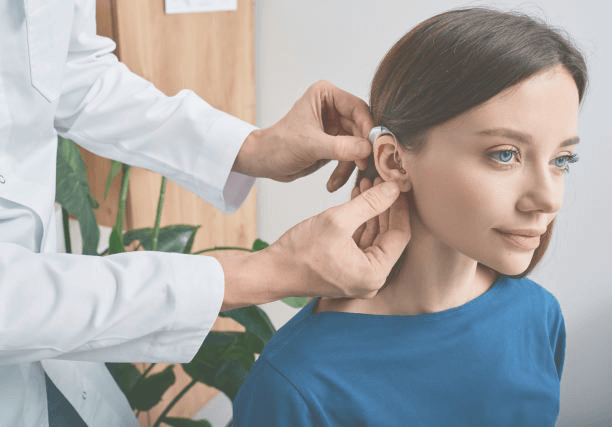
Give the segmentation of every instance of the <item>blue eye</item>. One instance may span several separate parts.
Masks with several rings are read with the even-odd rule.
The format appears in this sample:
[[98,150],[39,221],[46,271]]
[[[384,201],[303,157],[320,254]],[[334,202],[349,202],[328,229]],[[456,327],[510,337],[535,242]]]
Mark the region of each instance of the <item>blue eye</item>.
[[554,160],[554,165],[558,167],[564,169],[567,165],[568,160],[567,157],[563,156],[564,157],[559,157],[555,159]]
[[[570,164],[575,163],[579,160],[577,154],[572,154],[568,155],[564,155],[556,158],[552,160],[552,164],[559,169],[565,173],[569,173]],[[508,164],[512,162],[520,153],[516,150],[505,149],[491,153],[488,155],[500,163],[504,164]]]
[[569,155],[565,155],[554,159],[553,162],[554,166],[555,166],[560,169],[565,173],[569,173],[570,166],[568,166],[572,163],[576,163],[579,160],[577,155],[576,154],[573,154]]
[[490,154],[490,156],[499,161],[503,163],[508,163],[519,153],[515,150],[502,150],[500,151],[494,152]]

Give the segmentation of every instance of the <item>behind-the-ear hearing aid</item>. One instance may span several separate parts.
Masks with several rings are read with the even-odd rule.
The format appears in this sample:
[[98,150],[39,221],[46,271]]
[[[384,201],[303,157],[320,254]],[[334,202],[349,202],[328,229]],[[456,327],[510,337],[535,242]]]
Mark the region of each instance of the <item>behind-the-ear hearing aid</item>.
[[[375,141],[381,136],[385,135],[389,135],[394,138],[397,144],[397,139],[393,133],[387,128],[383,126],[376,126],[371,129],[368,136],[369,141],[374,145]],[[397,148],[394,154],[394,161],[398,164],[400,173],[402,174],[406,174],[406,170],[403,168],[399,154]]]

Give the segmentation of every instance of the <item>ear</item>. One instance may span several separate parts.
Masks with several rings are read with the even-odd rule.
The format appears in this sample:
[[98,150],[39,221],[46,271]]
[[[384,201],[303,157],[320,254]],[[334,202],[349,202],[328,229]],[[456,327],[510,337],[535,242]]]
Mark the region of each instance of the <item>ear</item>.
[[373,148],[374,160],[377,171],[381,178],[385,181],[393,181],[398,184],[402,192],[411,191],[412,185],[409,172],[404,165],[408,162],[401,159],[405,157],[401,148],[393,136],[389,135],[382,135],[376,141]]

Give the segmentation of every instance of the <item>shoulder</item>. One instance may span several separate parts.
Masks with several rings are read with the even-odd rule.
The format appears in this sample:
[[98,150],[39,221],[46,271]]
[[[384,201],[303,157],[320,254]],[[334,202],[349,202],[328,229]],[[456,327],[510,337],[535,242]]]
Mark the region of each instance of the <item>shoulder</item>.
[[308,337],[308,333],[312,329],[311,325],[312,321],[312,308],[315,302],[314,299],[303,308],[276,332],[264,348],[261,357],[268,360],[275,359],[277,354],[281,352],[286,348],[292,348]]
[[527,277],[521,278],[516,278],[504,277],[500,280],[507,293],[512,294],[520,294],[526,299],[538,303],[549,305],[554,305],[558,306],[559,304],[555,296],[548,290],[539,284]]
[[297,427],[315,425],[311,408],[298,389],[280,372],[260,357],[254,365],[240,389],[233,402],[233,412],[234,416],[233,425],[237,427],[246,426],[278,427],[289,425]]
[[554,295],[548,290],[534,281],[526,277],[518,279],[505,277],[500,280],[504,288],[504,292],[518,305],[530,310],[531,312],[545,315],[549,321],[556,322],[562,319],[562,315],[560,303]]
[[275,370],[298,389],[305,387],[310,388],[315,376],[327,376],[334,368],[334,363],[340,358],[352,358],[357,357],[353,347],[359,340],[363,330],[339,313],[311,313],[316,300],[305,307],[276,333],[268,343],[256,363],[265,363]]
[[312,310],[317,300],[313,300],[301,310],[275,333],[265,347],[260,357],[267,361],[271,366],[275,367],[282,366],[288,359],[293,363],[304,362],[307,353],[306,349],[313,349],[313,346],[318,347],[317,342],[321,340],[321,332],[322,322],[320,316],[313,315]]

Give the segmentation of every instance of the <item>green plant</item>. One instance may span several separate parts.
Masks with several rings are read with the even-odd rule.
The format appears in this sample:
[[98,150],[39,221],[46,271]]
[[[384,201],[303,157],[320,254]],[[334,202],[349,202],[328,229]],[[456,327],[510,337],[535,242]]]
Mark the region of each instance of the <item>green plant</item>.
[[[83,244],[82,254],[102,256],[125,252],[128,245],[137,241],[144,250],[182,253],[196,255],[215,250],[241,250],[254,252],[266,248],[268,244],[257,238],[251,248],[229,247],[216,247],[192,253],[192,246],[199,226],[181,225],[160,226],[161,215],[167,178],[162,179],[154,227],[124,231],[123,220],[131,166],[112,161],[106,184],[105,199],[113,180],[122,170],[121,187],[115,224],[112,228],[107,249],[101,253],[97,252],[100,234],[94,211],[99,205],[91,194],[86,175],[86,168],[79,150],[73,142],[60,137],[58,141],[57,164],[56,201],[61,205],[66,251],[71,253],[68,213],[78,218]],[[181,369],[191,378],[191,382],[171,401],[153,425],[157,427],[163,423],[176,427],[211,426],[207,421],[168,417],[169,412],[191,387],[200,382],[218,389],[233,400],[255,360],[256,356],[276,331],[265,312],[256,306],[252,306],[219,313],[223,317],[230,317],[245,327],[245,332],[210,332],[192,361],[181,365]],[[164,394],[175,381],[175,365],[168,365],[162,372],[150,374],[155,364],[151,364],[142,373],[131,363],[107,364],[127,398],[132,408],[137,412],[149,410],[160,402]],[[286,298],[284,302],[294,307],[304,307],[308,298]]]

